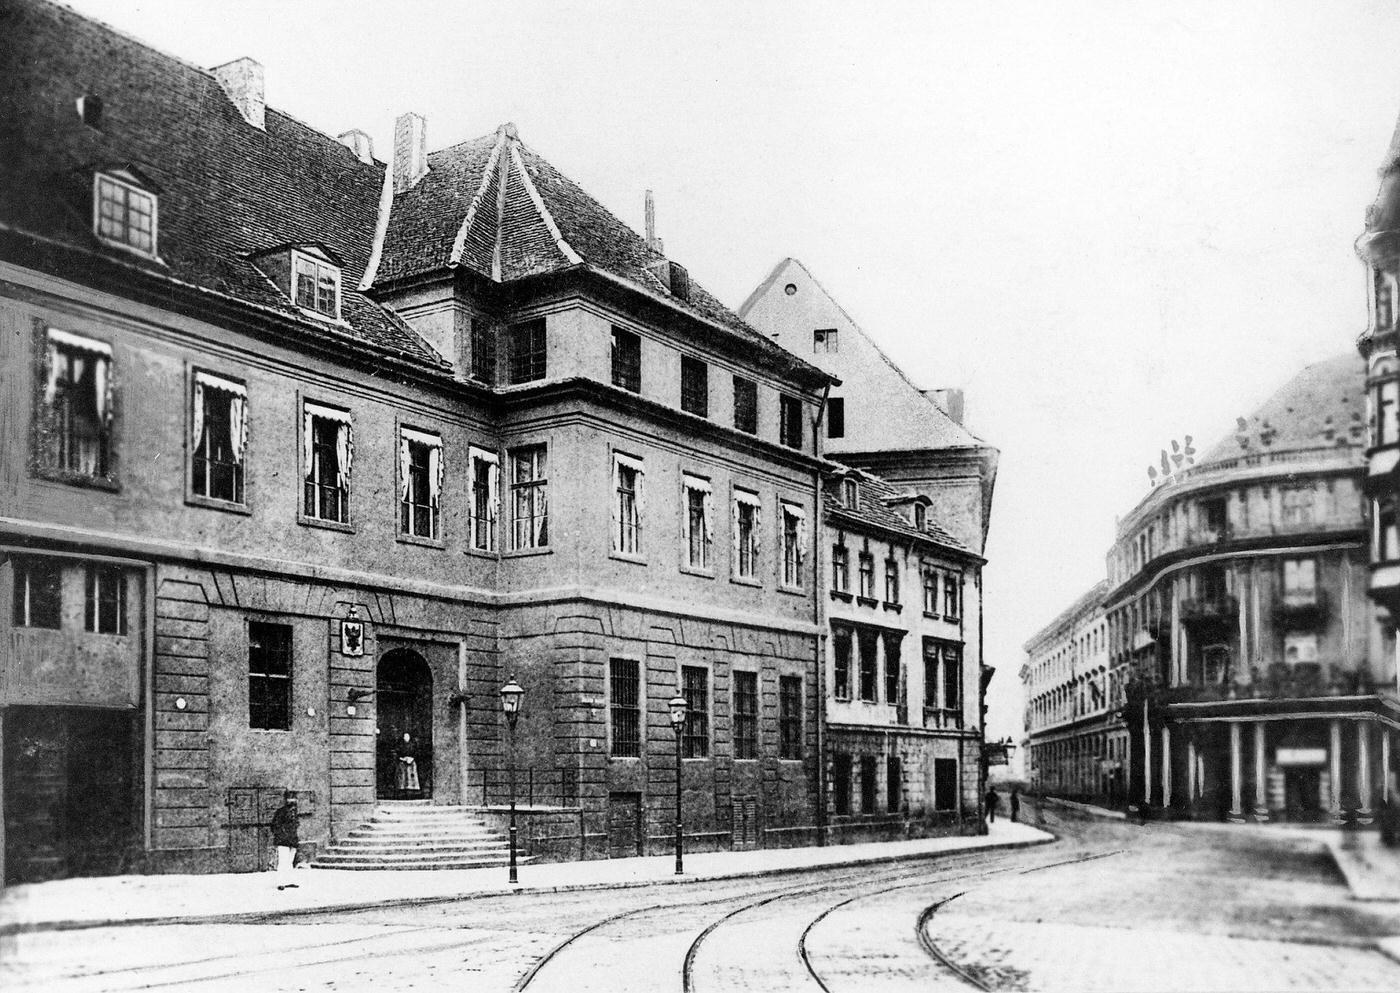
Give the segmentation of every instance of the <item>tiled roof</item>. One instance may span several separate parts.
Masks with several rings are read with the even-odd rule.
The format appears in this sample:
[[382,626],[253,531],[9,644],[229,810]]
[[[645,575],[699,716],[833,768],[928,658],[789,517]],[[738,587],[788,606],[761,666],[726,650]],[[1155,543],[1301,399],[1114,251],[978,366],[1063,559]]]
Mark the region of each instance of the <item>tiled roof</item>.
[[[364,164],[344,145],[269,107],[263,131],[247,124],[211,73],[151,48],[68,9],[38,0],[5,0],[0,13],[0,215],[0,226],[169,279],[298,319],[307,337],[362,343],[427,366],[441,367],[441,359],[399,318],[356,291],[372,246],[385,170],[383,164]],[[158,195],[158,262],[102,245],[92,234],[92,172],[129,165],[150,180]],[[278,245],[321,242],[342,260],[342,317],[348,326],[329,331],[305,316],[247,258]],[[86,93],[103,100],[101,128],[88,127],[78,117],[74,102]]]
[[606,275],[686,313],[731,332],[767,356],[820,377],[819,370],[777,346],[692,279],[688,299],[676,297],[650,267],[667,259],[632,229],[518,138],[514,125],[505,124],[492,133],[427,155],[428,172],[411,188],[396,193],[384,241],[383,256],[373,281],[375,286],[460,265],[496,281],[505,282],[580,267]]
[[[913,527],[911,520],[893,508],[892,504],[912,495],[897,488],[882,477],[857,469],[847,469],[843,467],[840,471],[826,476],[823,482],[824,512],[827,519],[835,521],[846,520],[876,526],[883,530],[901,534],[912,540],[932,542],[949,549],[971,554],[975,554],[937,522],[930,507],[925,517],[926,530],[920,531]],[[840,500],[841,481],[847,478],[857,478],[857,508],[848,507]]]
[[1366,442],[1365,364],[1354,352],[1307,366],[1247,418],[1243,418],[1243,428],[1225,437],[1198,460],[1198,470],[1233,462],[1243,456],[1266,454],[1272,455],[1330,448],[1350,449],[1359,454]]

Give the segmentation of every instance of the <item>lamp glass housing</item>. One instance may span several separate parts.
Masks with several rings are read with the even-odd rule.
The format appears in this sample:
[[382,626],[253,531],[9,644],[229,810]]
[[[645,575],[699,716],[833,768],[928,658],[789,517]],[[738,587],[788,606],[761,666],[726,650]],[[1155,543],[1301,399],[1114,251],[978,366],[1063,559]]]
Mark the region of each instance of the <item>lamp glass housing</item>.
[[670,721],[674,730],[679,732],[685,721],[688,708],[688,703],[684,697],[678,695],[667,702],[670,715]]
[[509,718],[513,718],[518,714],[522,699],[525,691],[517,682],[513,676],[508,683],[499,691],[503,713]]

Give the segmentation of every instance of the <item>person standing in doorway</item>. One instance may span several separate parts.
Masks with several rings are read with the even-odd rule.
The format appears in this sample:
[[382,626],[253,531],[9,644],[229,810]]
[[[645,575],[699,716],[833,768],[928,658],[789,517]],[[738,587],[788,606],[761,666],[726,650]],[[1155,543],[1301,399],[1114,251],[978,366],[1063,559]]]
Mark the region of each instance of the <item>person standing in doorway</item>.
[[1013,788],[1010,794],[1009,806],[1010,810],[1010,821],[1017,822],[1020,809],[1020,803],[1019,792],[1017,788]]
[[999,797],[997,793],[994,789],[989,789],[985,798],[985,805],[987,817],[989,823],[994,823],[999,802]]
[[294,868],[296,854],[299,844],[297,821],[298,817],[296,796],[294,792],[288,790],[284,796],[284,804],[274,812],[271,822],[272,839],[277,849],[277,867],[278,877],[281,881],[277,887],[279,891],[298,887],[297,883],[288,880]]

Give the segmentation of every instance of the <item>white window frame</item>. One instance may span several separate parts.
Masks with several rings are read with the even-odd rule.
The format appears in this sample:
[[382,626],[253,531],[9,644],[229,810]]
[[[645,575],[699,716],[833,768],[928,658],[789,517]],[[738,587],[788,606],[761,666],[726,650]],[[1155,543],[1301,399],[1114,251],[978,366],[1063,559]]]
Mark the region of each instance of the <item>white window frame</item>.
[[[498,545],[498,523],[500,515],[500,458],[497,452],[469,445],[469,476],[468,480],[469,498],[468,516],[470,532],[468,544],[472,551],[490,553],[496,552]],[[478,543],[479,525],[482,519],[477,514],[478,500],[477,463],[488,466],[486,493],[485,544]]]
[[[398,451],[398,497],[395,512],[399,537],[435,543],[441,542],[441,501],[445,469],[443,438],[438,434],[400,425]],[[408,530],[403,527],[403,508],[411,495],[411,457],[410,444],[418,444],[428,448],[428,482],[427,505],[429,509],[430,534],[422,535],[412,530],[412,510]],[[421,506],[420,502],[410,506]]]
[[[342,281],[342,271],[338,265],[316,254],[302,250],[292,249],[290,281],[291,300],[302,312],[324,320],[339,321],[341,313]],[[299,301],[299,278],[298,263],[304,261],[313,267],[313,301],[319,298],[317,292],[322,268],[334,275],[334,298],[333,313],[327,314],[315,306],[308,308]]]
[[[510,492],[511,522],[511,551],[541,551],[549,548],[549,472],[551,461],[549,447],[546,443],[538,442],[513,447],[507,451],[509,474],[506,484]],[[535,473],[530,480],[518,485],[515,481],[515,467],[521,455],[529,452],[532,461],[537,453],[542,453],[544,458],[544,474]],[[532,513],[529,519],[528,541],[520,541],[520,520],[516,515],[517,506],[516,491],[527,487],[532,491],[530,500]]]
[[[612,463],[611,484],[612,525],[611,546],[613,553],[621,556],[639,558],[644,554],[643,531],[645,516],[645,467],[643,459],[614,451]],[[621,474],[624,469],[634,472],[634,486],[630,520],[625,520],[625,510],[622,504]],[[630,530],[630,548],[628,539]]]
[[[353,422],[350,413],[346,410],[304,399],[302,405],[302,474],[303,492],[298,502],[301,521],[322,525],[349,527],[352,521],[348,508],[350,495],[355,446]],[[314,447],[314,422],[316,418],[332,421],[340,425],[337,435],[337,486],[342,492],[342,498],[345,504],[344,521],[305,512],[304,483],[312,480],[317,487],[325,484],[311,479],[315,470]],[[321,510],[318,498],[313,505],[317,511]]]
[[[762,502],[759,493],[735,487],[732,492],[731,510],[732,524],[731,574],[733,578],[748,581],[758,581],[761,537]],[[750,507],[749,560],[749,569],[746,573],[742,568],[743,558],[742,538],[740,525],[742,506]]]
[[[790,589],[803,589],[806,544],[808,539],[807,518],[804,506],[787,501],[779,501],[779,540],[782,545],[782,585]],[[791,550],[786,546],[787,536],[787,521],[790,516],[796,523],[795,547]]]
[[[158,259],[158,237],[159,233],[158,200],[156,194],[117,172],[97,171],[93,178],[93,232],[95,237],[104,244],[150,259]],[[145,198],[150,203],[151,227],[151,247],[147,250],[121,238],[113,237],[102,232],[102,220],[103,186],[105,182],[123,191],[128,201],[133,195]],[[123,231],[131,231],[130,224],[123,224]],[[129,206],[124,202],[123,209],[129,213]]]
[[[189,484],[189,496],[195,500],[233,508],[247,508],[248,392],[244,383],[195,368],[191,377],[190,455],[188,460]],[[209,399],[206,390],[228,395],[230,410],[229,418],[233,463],[239,470],[239,499],[232,500],[210,495],[210,486],[206,480],[204,494],[195,490],[196,475],[195,461],[202,449],[206,451],[205,459],[207,464],[208,456],[204,443],[204,427]]]
[[[713,488],[709,480],[699,476],[682,473],[682,561],[685,569],[709,574],[713,573],[713,543],[714,533]],[[692,529],[690,507],[692,491],[702,493],[702,526],[704,530],[699,546],[702,560],[698,563],[692,559]]]

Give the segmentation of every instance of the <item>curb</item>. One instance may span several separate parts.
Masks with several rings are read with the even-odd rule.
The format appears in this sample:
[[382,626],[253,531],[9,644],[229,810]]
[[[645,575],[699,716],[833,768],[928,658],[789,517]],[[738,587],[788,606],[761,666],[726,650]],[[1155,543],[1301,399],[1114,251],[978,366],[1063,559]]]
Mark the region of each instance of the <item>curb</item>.
[[1128,815],[1124,812],[1051,796],[1042,797],[1042,802],[1075,810],[1093,816],[1109,819],[1126,821]]
[[414,907],[527,894],[554,894],[600,890],[627,890],[658,886],[683,885],[746,878],[760,878],[805,873],[823,869],[930,860],[976,852],[1024,849],[1057,842],[1059,837],[1045,830],[1046,838],[1000,843],[942,851],[871,856],[848,861],[745,871],[722,872],[700,876],[664,877],[657,879],[548,885],[520,885],[512,889],[471,891],[458,894],[349,902],[314,907],[253,911],[225,914],[162,916],[84,920],[53,921],[0,925],[0,937],[51,931],[69,931],[132,926],[155,926],[181,924],[257,923],[363,910]]

